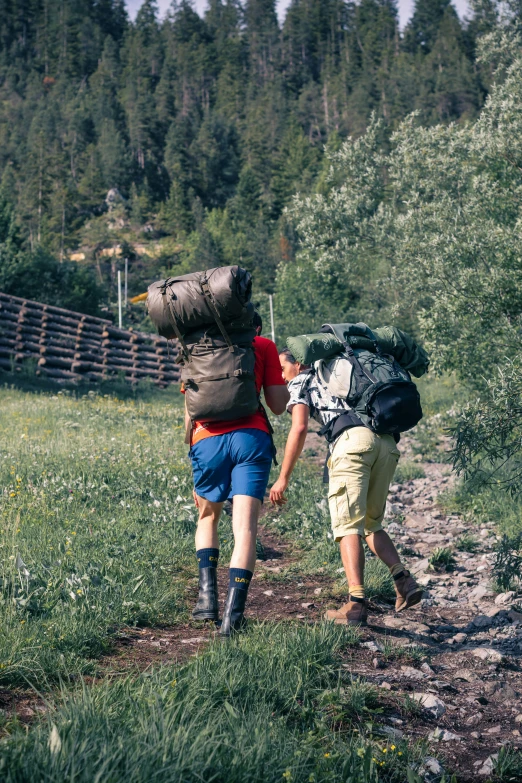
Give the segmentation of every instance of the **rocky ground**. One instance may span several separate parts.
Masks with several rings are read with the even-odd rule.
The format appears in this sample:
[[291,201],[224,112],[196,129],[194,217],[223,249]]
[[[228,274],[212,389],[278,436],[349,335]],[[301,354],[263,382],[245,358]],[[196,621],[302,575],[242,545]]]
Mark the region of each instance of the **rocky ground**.
[[[522,747],[522,667],[522,609],[514,591],[496,595],[491,588],[491,567],[497,538],[492,526],[477,527],[458,516],[446,516],[437,505],[437,498],[453,481],[448,465],[440,462],[422,462],[426,476],[391,487],[387,529],[406,554],[405,559],[421,584],[426,588],[425,597],[418,608],[396,615],[382,606],[376,607],[362,645],[369,653],[364,663],[356,654],[352,658],[353,670],[390,693],[415,700],[425,708],[414,719],[391,717],[383,722],[396,734],[428,739],[434,753],[461,781],[486,780],[492,771],[494,758],[503,744]],[[437,571],[429,565],[429,556],[437,547],[452,548],[456,564],[451,572]],[[399,657],[390,661],[388,648],[390,641],[404,650],[414,649],[415,662],[408,663]],[[474,553],[462,552],[453,547],[464,534],[472,535],[479,543]],[[406,438],[401,445],[403,459],[412,456],[412,441]],[[426,779],[436,779],[439,763],[433,760],[426,771]]]
[[[440,461],[424,461],[414,454],[414,440],[405,437],[401,443],[402,461],[414,460],[424,471],[425,477],[392,485],[385,523],[413,573],[426,590],[422,603],[414,609],[396,615],[389,603],[372,603],[368,627],[362,630],[361,645],[346,655],[344,666],[347,676],[362,678],[379,689],[383,713],[373,719],[373,733],[389,740],[404,738],[428,742],[430,754],[423,771],[425,781],[439,781],[443,769],[456,774],[459,783],[490,779],[497,753],[505,744],[522,749],[522,600],[514,592],[495,594],[491,587],[491,569],[497,537],[492,526],[478,528],[458,515],[446,516],[436,500],[454,481],[442,454],[447,446],[443,437],[439,443]],[[345,598],[329,576],[300,574],[296,557],[289,543],[281,539],[270,524],[270,510],[260,533],[265,559],[259,562],[249,599],[249,617],[270,622],[291,619],[307,622],[319,620],[327,606],[338,606]],[[133,630],[121,636],[117,658],[111,657],[110,666],[148,665],[155,662],[181,661],[200,650],[215,632],[208,626],[189,624],[174,628]],[[436,548],[452,548],[455,561],[452,571],[434,570],[428,559]],[[469,553],[455,549],[456,541],[468,533],[477,541],[476,551]],[[318,464],[324,447],[313,432],[307,442],[308,453],[315,453]],[[226,595],[227,569],[220,569],[220,596]],[[192,600],[196,597],[196,577],[188,589]]]

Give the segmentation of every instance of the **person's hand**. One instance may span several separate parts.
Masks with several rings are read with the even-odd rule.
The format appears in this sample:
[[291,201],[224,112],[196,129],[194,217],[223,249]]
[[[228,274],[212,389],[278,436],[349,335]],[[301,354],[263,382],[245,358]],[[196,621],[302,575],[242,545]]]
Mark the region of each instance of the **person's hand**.
[[284,506],[287,502],[287,498],[283,495],[288,486],[288,482],[286,479],[279,477],[272,487],[270,491],[270,500],[273,505]]
[[193,493],[193,497],[196,508],[199,509],[199,502],[197,494],[194,488]]

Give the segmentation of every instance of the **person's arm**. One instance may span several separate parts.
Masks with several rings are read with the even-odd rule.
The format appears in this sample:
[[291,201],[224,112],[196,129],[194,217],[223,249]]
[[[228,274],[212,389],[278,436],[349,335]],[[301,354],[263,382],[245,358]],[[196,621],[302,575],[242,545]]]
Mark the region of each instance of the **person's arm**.
[[283,414],[290,399],[290,395],[286,385],[272,385],[264,388],[264,394],[265,400],[272,413],[279,415]]
[[284,505],[287,501],[284,495],[289,483],[290,477],[303,449],[308,429],[309,413],[309,407],[305,404],[295,404],[292,409],[292,425],[288,436],[282,465],[279,477],[272,487],[270,493],[270,500],[273,504]]
[[188,413],[187,409],[186,400],[185,401],[185,415],[184,419],[185,425],[185,441],[184,439],[185,444],[190,445],[191,441],[192,427],[193,425]]
[[277,349],[274,343],[267,339],[263,339],[260,348],[263,364],[263,375],[262,386],[266,403],[274,415],[280,415],[284,413],[290,398],[286,383],[282,377],[281,366]]

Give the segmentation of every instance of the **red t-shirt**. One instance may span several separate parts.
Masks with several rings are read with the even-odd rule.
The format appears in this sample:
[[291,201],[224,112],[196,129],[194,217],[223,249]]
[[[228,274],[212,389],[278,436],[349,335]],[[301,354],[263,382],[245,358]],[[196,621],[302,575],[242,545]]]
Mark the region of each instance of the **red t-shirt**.
[[[258,336],[253,341],[255,353],[255,365],[254,369],[256,388],[258,393],[270,386],[285,385],[285,381],[282,377],[280,362],[276,346],[271,340]],[[240,429],[248,428],[258,429],[268,433],[269,429],[263,411],[258,411],[252,415],[235,420],[219,422],[196,422],[192,431],[191,446],[205,438],[228,433]]]

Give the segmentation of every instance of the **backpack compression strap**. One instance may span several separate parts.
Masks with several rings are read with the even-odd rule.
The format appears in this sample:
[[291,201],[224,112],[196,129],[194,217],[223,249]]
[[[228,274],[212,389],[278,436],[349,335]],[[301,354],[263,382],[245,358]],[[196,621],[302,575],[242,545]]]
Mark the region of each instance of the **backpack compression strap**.
[[163,304],[176,335],[182,347],[183,352],[186,358],[189,359],[189,351],[187,346],[179,329],[177,322],[175,313],[171,305],[171,302],[168,298],[166,292],[166,286],[164,286],[162,293]]
[[216,308],[209,288],[208,281],[205,279],[201,284],[201,288],[206,298],[215,320],[228,346],[230,352],[234,353],[234,347],[227,332]]

